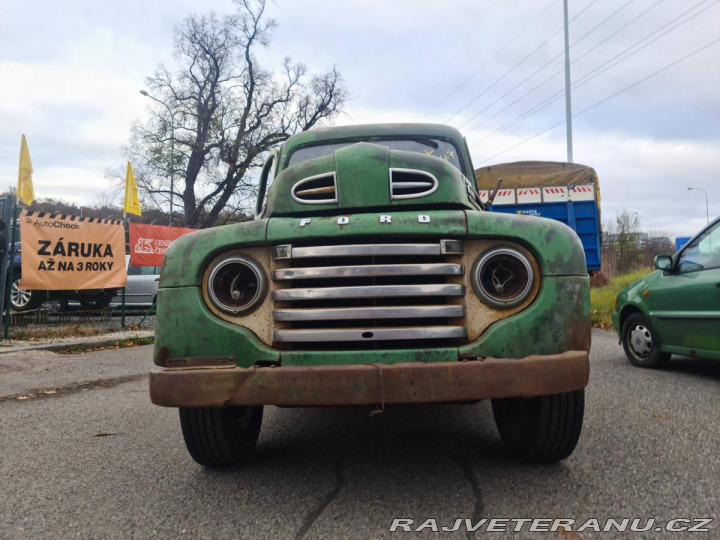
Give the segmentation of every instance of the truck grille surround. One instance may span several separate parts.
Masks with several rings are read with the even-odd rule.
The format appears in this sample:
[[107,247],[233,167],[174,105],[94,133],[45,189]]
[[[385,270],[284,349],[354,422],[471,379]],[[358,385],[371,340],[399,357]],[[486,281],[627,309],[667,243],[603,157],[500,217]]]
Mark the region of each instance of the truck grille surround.
[[285,350],[333,350],[418,348],[455,346],[468,342],[465,326],[463,244],[461,240],[448,239],[409,242],[395,239],[359,239],[352,243],[325,245],[298,243],[273,247],[272,295],[274,328],[272,345]]

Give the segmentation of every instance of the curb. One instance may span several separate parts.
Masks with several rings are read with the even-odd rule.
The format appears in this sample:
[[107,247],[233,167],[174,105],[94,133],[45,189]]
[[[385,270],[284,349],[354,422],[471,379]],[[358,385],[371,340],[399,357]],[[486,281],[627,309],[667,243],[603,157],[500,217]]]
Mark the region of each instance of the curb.
[[98,336],[94,338],[80,339],[72,341],[38,344],[23,345],[7,347],[0,347],[0,355],[10,353],[26,351],[32,351],[43,350],[56,352],[76,348],[79,346],[85,346],[90,348],[111,346],[123,340],[137,338],[154,337],[154,331],[135,332],[133,335],[124,336],[106,337]]

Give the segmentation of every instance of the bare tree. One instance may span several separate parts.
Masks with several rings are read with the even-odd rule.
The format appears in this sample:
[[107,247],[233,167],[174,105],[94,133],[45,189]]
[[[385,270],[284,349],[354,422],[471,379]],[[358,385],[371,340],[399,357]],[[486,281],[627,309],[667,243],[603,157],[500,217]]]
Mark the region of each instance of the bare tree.
[[[334,68],[321,75],[310,75],[304,65],[285,58],[280,75],[261,67],[254,54],[256,48],[268,46],[275,22],[266,18],[265,0],[236,0],[237,14],[219,19],[213,14],[189,17],[175,28],[174,49],[179,68],[174,74],[161,65],[147,81],[150,93],[157,102],[152,103],[150,120],[133,126],[127,153],[132,162],[145,203],[158,208],[167,208],[172,195],[173,205],[184,209],[183,225],[193,227],[208,227],[247,213],[256,192],[256,171],[266,153],[294,133],[322,124],[338,114],[346,99],[346,90],[340,73]],[[171,176],[175,181],[171,191]]]
[[603,242],[604,252],[613,252],[613,258],[616,262],[616,268],[609,269],[611,278],[616,273],[623,274],[643,266],[644,259],[643,255],[647,242],[647,234],[641,233],[639,215],[635,212],[631,212],[624,208],[616,216],[614,220],[605,223],[603,227]]

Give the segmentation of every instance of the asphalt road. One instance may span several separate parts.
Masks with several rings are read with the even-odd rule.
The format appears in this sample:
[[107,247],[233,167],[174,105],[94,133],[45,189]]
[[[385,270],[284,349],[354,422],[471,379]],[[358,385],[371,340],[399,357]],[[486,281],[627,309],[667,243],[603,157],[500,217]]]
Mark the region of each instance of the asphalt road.
[[[495,429],[489,404],[387,408],[384,414],[369,418],[369,409],[282,409],[267,407],[256,460],[242,468],[209,471],[195,464],[184,450],[177,411],[150,405],[143,373],[151,366],[149,346],[64,357],[45,352],[0,357],[0,538],[335,538],[436,537],[431,525],[418,534],[388,532],[394,518],[413,519],[415,529],[428,519],[449,528],[457,518],[545,518],[574,519],[579,525],[590,519],[656,519],[658,527],[673,519],[713,518],[709,534],[687,533],[690,537],[720,538],[720,467],[718,457],[720,437],[720,364],[679,358],[665,371],[647,371],[630,366],[612,333],[594,332],[591,382],[586,392],[585,427],[575,454],[561,464],[542,466],[520,463],[506,456]],[[581,532],[529,533],[526,525],[520,537],[613,538],[621,533],[595,534],[590,527]],[[650,530],[646,538],[685,536]],[[473,537],[463,530],[441,536]],[[506,537],[509,533],[486,533],[491,537]],[[77,373],[73,384],[67,371]]]

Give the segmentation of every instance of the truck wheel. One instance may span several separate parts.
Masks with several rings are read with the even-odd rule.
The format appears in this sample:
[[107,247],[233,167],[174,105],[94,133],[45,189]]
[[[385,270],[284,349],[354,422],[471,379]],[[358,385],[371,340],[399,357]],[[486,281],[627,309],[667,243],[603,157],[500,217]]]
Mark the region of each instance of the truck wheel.
[[10,297],[10,304],[12,309],[17,312],[29,311],[38,308],[42,303],[42,299],[40,291],[29,290],[20,288],[20,276],[17,276],[12,283]]
[[622,344],[627,357],[632,364],[640,367],[655,368],[661,368],[666,366],[669,360],[671,355],[660,351],[659,346],[659,342],[656,337],[654,330],[645,316],[639,313],[634,313],[629,315],[623,324],[622,333]]
[[220,408],[180,408],[181,427],[186,446],[191,456],[197,463],[209,467],[220,467],[238,464],[248,460],[254,452],[261,426],[264,406],[229,406]]
[[581,432],[584,412],[584,389],[574,392],[550,395],[527,399],[519,398],[492,399],[492,407],[498,430],[505,445],[514,455],[530,461],[543,462],[553,462],[565,459],[572,453],[576,446]]

